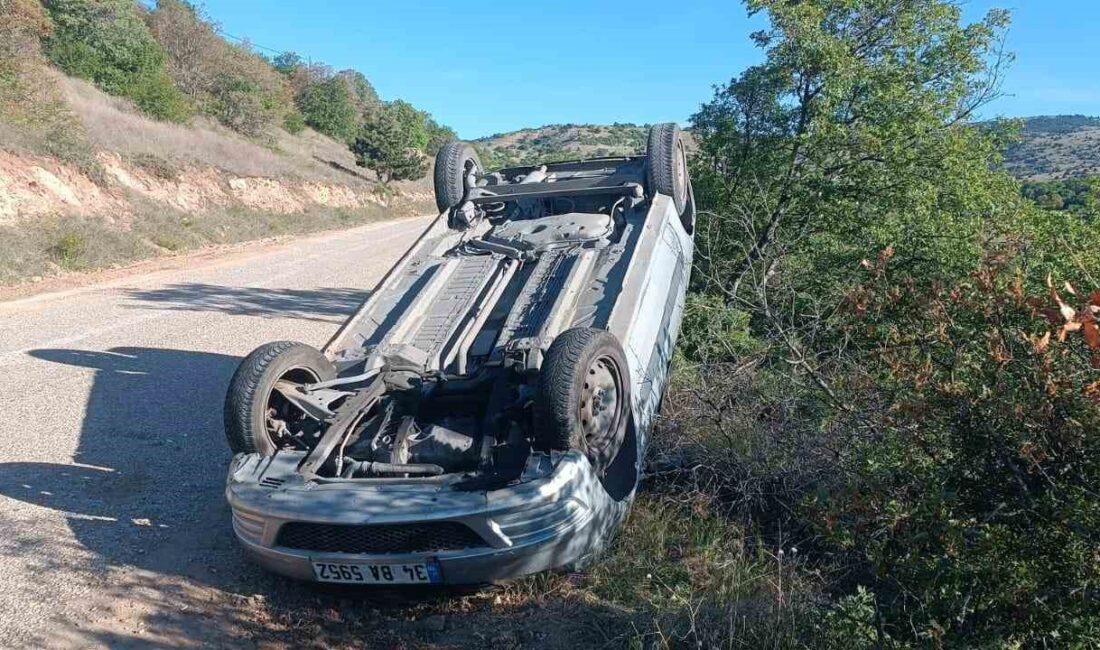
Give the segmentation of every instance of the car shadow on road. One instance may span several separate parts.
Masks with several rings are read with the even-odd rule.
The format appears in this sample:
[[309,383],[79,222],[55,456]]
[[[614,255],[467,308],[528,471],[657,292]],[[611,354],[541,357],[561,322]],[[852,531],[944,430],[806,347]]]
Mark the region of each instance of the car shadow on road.
[[[392,640],[412,634],[425,639],[468,633],[473,648],[480,632],[502,622],[447,626],[447,633],[434,622],[412,624],[438,612],[464,608],[469,590],[383,591],[320,587],[286,580],[263,572],[248,561],[232,536],[229,510],[222,492],[230,455],[223,435],[222,406],[225,392],[239,359],[229,355],[170,349],[118,347],[101,352],[72,349],[38,349],[28,354],[40,360],[93,370],[93,378],[73,464],[18,462],[0,464],[0,495],[63,512],[76,543],[96,554],[93,571],[104,578],[91,597],[126,609],[118,628],[89,626],[58,617],[45,646],[174,647],[187,643],[220,647],[251,645],[251,639],[308,640],[312,624],[325,627],[336,643],[349,621],[355,621],[355,632]],[[526,609],[509,616],[519,634],[529,634]],[[35,553],[33,545],[19,552]],[[287,616],[297,621],[287,628]]]
[[162,572],[166,571],[210,581],[211,554],[226,551],[230,546],[218,532],[225,529],[228,510],[221,496],[225,468],[230,456],[222,435],[221,402],[239,359],[226,355],[167,349],[120,347],[101,352],[70,349],[38,349],[28,353],[37,359],[94,370],[73,464],[13,463],[0,464],[0,494],[67,513],[70,527],[77,541],[112,565],[130,565]]
[[139,308],[151,307],[181,311],[214,311],[234,315],[265,316],[338,323],[365,301],[370,292],[360,288],[325,288],[313,290],[239,287],[201,283],[178,283],[151,289],[130,289],[126,294],[134,301],[127,306]]

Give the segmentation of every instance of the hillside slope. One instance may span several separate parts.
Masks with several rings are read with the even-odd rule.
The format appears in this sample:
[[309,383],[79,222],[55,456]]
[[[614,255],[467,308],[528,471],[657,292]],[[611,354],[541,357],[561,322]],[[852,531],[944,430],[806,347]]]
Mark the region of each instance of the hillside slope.
[[616,123],[611,125],[577,124],[546,125],[541,127],[497,134],[475,140],[474,144],[482,154],[486,166],[491,168],[579,158],[622,155],[644,151],[648,126]]
[[[495,134],[474,141],[489,168],[567,159],[613,155],[625,155],[644,151],[647,125],[617,123],[610,125],[580,124],[559,124]],[[1069,115],[1065,116],[1039,116],[1023,118],[1019,142],[1009,147],[1005,154],[1005,166],[1013,175],[1026,180],[1045,180],[1071,178],[1100,174],[1100,117]],[[688,133],[687,142],[689,147],[693,144]]]
[[1014,176],[1029,180],[1046,180],[1072,178],[1100,174],[1100,118],[1080,115],[1062,116],[1040,116],[1024,118],[1019,143],[1010,146],[1005,155],[1005,166]]
[[[366,79],[353,71],[335,72],[321,65],[299,80],[302,64],[281,56],[279,68],[247,47],[227,43],[194,5],[174,0],[157,3],[153,11],[125,0],[43,4],[37,0],[0,1],[0,251],[0,285],[63,272],[118,265],[164,253],[234,242],[355,225],[369,220],[430,210],[432,203],[427,181],[379,183],[376,178],[396,178],[386,166],[424,156],[433,141],[450,133],[412,105],[398,101],[360,106],[347,98],[373,96]],[[332,126],[318,117],[343,98],[342,126],[364,134],[367,117],[405,120],[387,131],[403,138],[415,134],[419,140],[388,158],[370,158],[371,172],[359,166],[344,137],[326,137]]]
[[431,211],[431,191],[426,181],[377,184],[372,173],[355,165],[354,157],[345,145],[306,128],[296,136],[281,130],[267,147],[204,118],[185,125],[148,119],[128,101],[104,93],[87,82],[67,77],[54,70],[38,70],[38,81],[55,89],[66,127],[75,135],[61,148],[47,148],[27,136],[27,126],[0,120],[0,250],[0,285],[64,272],[117,265],[156,255],[223,243],[348,226],[379,218]]

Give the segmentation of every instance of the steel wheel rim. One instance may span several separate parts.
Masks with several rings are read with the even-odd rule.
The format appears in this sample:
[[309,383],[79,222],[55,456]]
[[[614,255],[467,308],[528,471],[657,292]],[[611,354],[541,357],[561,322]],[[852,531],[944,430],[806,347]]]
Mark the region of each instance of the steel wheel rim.
[[594,360],[586,370],[582,391],[580,409],[580,418],[586,446],[590,453],[590,459],[601,465],[610,459],[604,458],[615,441],[613,436],[619,428],[621,417],[622,376],[614,360],[604,356]]
[[467,190],[476,186],[477,181],[477,177],[481,175],[482,171],[479,164],[473,158],[467,158],[464,164],[463,182]]
[[[265,402],[264,417],[265,431],[269,440],[277,450],[293,446],[294,441],[299,440],[301,435],[307,432],[302,425],[313,421],[299,408],[291,403],[279,390],[272,387]],[[292,367],[283,372],[274,383],[285,381],[302,385],[320,382],[320,378],[315,371],[304,367]]]

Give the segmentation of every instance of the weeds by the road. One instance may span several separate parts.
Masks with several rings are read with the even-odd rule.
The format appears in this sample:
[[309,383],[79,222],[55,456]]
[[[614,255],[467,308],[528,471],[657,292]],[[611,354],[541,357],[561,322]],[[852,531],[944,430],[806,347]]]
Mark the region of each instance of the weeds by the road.
[[58,82],[60,76],[48,67],[40,51],[39,38],[48,32],[50,24],[38,2],[0,3],[0,149],[49,155],[76,166],[91,177],[100,179],[103,171],[95,157],[95,151],[80,120],[65,101]]
[[28,220],[0,226],[0,286],[65,271],[80,271],[121,265],[165,253],[191,250],[211,245],[235,243],[275,236],[300,234],[354,226],[391,216],[391,211],[375,205],[354,209],[317,208],[303,213],[279,213],[230,208],[199,214],[188,214],[149,202],[134,201],[139,210],[125,224],[113,223],[100,218],[65,215]]

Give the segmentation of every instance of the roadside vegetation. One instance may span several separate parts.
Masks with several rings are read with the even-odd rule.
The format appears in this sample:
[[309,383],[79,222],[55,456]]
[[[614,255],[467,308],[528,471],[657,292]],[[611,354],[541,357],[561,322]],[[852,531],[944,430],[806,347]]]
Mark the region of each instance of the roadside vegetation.
[[100,218],[66,215],[38,218],[32,223],[0,225],[0,286],[68,271],[80,271],[116,267],[164,254],[184,252],[205,247],[356,226],[393,216],[394,210],[377,205],[348,209],[318,207],[308,212],[276,212],[238,208],[219,209],[200,214],[188,214],[161,204],[135,199],[133,212],[125,229]]
[[978,23],[962,24],[960,4],[951,0],[811,0],[747,0],[749,10],[767,19],[769,28],[754,35],[764,60],[718,88],[692,119],[694,191],[701,204],[695,268],[671,385],[647,465],[647,479],[629,520],[603,560],[579,575],[536,575],[495,590],[377,613],[376,604],[321,600],[312,608],[271,601],[264,609],[272,636],[339,648],[367,642],[405,647],[694,648],[1092,648],[1100,644],[1100,383],[1100,239],[1094,204],[1084,199],[1061,211],[1001,170],[1002,154],[1012,129],[973,124],[974,114],[996,96],[1009,55],[1001,49],[1009,14],[994,10]]
[[609,125],[571,124],[549,125],[507,133],[499,133],[476,140],[474,144],[483,163],[490,169],[545,162],[595,157],[636,154],[644,151],[648,125],[638,125],[630,123],[616,123]]
[[[1086,648],[1100,646],[1100,234],[1095,179],[1021,184],[1002,169],[1012,125],[974,125],[981,108],[994,99],[1011,56],[1001,48],[1010,17],[997,9],[973,25],[961,22],[961,0],[745,0],[768,23],[754,38],[763,60],[721,86],[691,119],[693,180],[700,207],[695,268],[673,375],[640,497],[628,523],[603,560],[581,575],[538,575],[489,592],[408,607],[404,616],[446,619],[417,633],[427,647],[835,648]],[[0,106],[5,140],[62,157],[91,161],[88,136],[44,75],[43,51],[57,64],[167,121],[207,118],[268,145],[307,126],[342,142],[383,181],[423,176],[423,158],[454,134],[405,101],[382,102],[362,74],[310,65],[291,53],[268,62],[244,46],[228,44],[193,4],[164,0],[147,12],[120,0],[90,14],[87,1],[1,0],[6,13],[0,32]],[[158,208],[139,215],[126,234],[77,218],[44,219],[34,228],[0,227],[0,284],[11,264],[34,264],[44,272],[126,262],[156,249],[173,250],[306,229],[304,217],[254,213],[195,217]],[[264,605],[254,634],[331,647],[361,647],[387,618],[371,606],[319,595],[311,605]],[[572,154],[535,133],[481,148],[488,167]],[[619,131],[585,132],[589,147],[641,149],[643,127],[620,125]],[[374,215],[330,211],[307,220],[344,226]],[[1096,125],[1083,118],[1049,123],[1056,135]],[[391,628],[379,639],[402,644]],[[172,163],[146,158],[153,170]],[[165,33],[190,35],[168,44]]]
[[0,4],[0,124],[0,146],[52,156],[94,168],[94,152],[58,91],[48,63],[72,77],[88,80],[112,95],[130,101],[149,119],[189,125],[199,119],[212,120],[262,146],[276,148],[284,133],[298,134],[308,127],[349,147],[358,140],[378,140],[378,128],[399,136],[400,148],[390,147],[357,157],[360,163],[377,172],[378,181],[413,180],[426,174],[428,157],[456,134],[425,112],[402,100],[382,101],[364,75],[356,70],[335,71],[323,63],[309,63],[292,51],[267,59],[248,44],[229,41],[199,6],[186,0],[160,0],[150,5],[120,0],[3,0]]
[[[0,151],[23,157],[6,162],[18,173],[33,164],[50,167],[51,178],[71,178],[48,162],[27,162],[43,155],[75,169],[92,181],[71,189],[61,179],[54,185],[67,195],[55,214],[23,216],[18,205],[32,201],[41,187],[0,188],[4,222],[0,227],[0,284],[9,284],[59,272],[113,266],[160,254],[215,244],[352,225],[380,216],[381,208],[337,210],[303,195],[298,215],[263,207],[263,200],[186,215],[171,206],[181,204],[176,195],[205,191],[227,193],[234,178],[261,177],[301,192],[302,183],[323,183],[318,193],[347,191],[361,197],[373,194],[402,215],[427,192],[422,186],[386,187],[390,182],[423,179],[429,156],[455,133],[406,101],[380,99],[366,77],[356,70],[337,71],[288,52],[269,59],[247,44],[230,41],[198,5],[182,0],[136,3],[129,0],[0,0]],[[160,185],[135,191],[126,169],[149,173]],[[110,215],[94,205],[105,196],[114,197]]]
[[[944,0],[789,3],[781,0],[750,0],[748,7],[769,19],[769,28],[753,36],[765,58],[726,85],[693,117],[695,190],[702,204],[693,292],[685,319],[680,364],[655,462],[654,497],[663,507],[699,493],[708,505],[692,518],[693,539],[720,538],[735,551],[721,562],[687,555],[664,566],[670,572],[696,566],[694,588],[673,608],[650,605],[655,614],[678,610],[677,624],[664,623],[663,643],[673,647],[1093,647],[1100,642],[1100,555],[1100,329],[1100,239],[1092,203],[1082,201],[1077,212],[1052,212],[1021,196],[1019,184],[1000,169],[1004,138],[997,130],[970,126],[976,111],[993,99],[1010,56],[1001,49],[1009,15],[994,9],[979,23],[961,25],[959,3]],[[746,599],[709,580],[739,560],[772,559],[765,582],[787,585]],[[643,544],[652,529],[635,530],[623,550]]]
[[0,146],[10,150],[47,154],[78,167],[91,175],[99,174],[94,150],[80,121],[69,107],[42,53],[42,40],[49,36],[53,28],[51,20],[38,0],[3,0],[0,4]]

